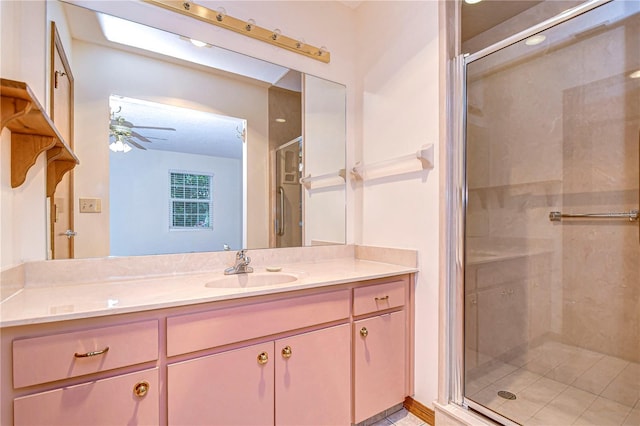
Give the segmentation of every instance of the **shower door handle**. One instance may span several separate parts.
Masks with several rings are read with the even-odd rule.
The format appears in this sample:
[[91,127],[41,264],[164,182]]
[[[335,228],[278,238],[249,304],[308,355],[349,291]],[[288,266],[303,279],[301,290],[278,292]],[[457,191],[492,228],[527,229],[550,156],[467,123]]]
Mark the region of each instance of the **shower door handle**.
[[284,221],[285,215],[284,208],[285,210],[284,194],[284,190],[282,186],[280,186],[278,190],[280,209],[279,213],[278,226],[277,235],[279,236],[283,236],[285,231],[285,225]]
[[628,212],[624,212],[596,213],[585,213],[573,214],[563,213],[559,211],[553,211],[549,213],[549,221],[560,221],[564,218],[572,218],[595,219],[619,219],[617,218],[627,219],[630,221],[638,221],[639,217],[640,217],[639,210],[635,209]]

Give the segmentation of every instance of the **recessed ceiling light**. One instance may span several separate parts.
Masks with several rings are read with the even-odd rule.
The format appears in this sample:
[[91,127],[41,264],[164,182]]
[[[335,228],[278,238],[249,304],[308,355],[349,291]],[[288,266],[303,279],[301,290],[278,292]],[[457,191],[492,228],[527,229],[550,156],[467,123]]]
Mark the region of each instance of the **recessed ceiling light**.
[[640,78],[640,68],[639,70],[633,72],[628,76],[633,79]]
[[275,121],[281,123],[287,122],[286,121],[286,119],[282,118],[276,118]]
[[529,46],[532,46],[537,45],[541,43],[546,40],[546,36],[539,34],[531,37],[525,40],[525,44]]
[[463,0],[466,2],[464,3],[470,4],[474,4],[478,3],[483,0]]

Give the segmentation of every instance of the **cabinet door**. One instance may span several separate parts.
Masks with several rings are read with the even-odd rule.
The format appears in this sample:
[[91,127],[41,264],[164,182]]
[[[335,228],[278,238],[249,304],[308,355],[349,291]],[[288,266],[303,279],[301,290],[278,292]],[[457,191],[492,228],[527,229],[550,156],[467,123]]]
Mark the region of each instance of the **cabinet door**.
[[[173,425],[253,425],[274,425],[274,382],[273,341],[174,364],[168,366],[167,386],[168,390],[168,424]],[[259,360],[260,354],[266,354],[267,360]]]
[[[14,425],[45,425],[84,426],[89,424],[110,426],[115,425],[159,425],[159,399],[158,368],[148,370],[54,390],[14,399]],[[144,382],[148,383],[146,390],[142,387]]]
[[275,367],[276,381],[276,425],[350,425],[350,407],[351,403],[350,392],[350,340],[349,323],[338,326],[294,336],[276,341]]
[[403,401],[405,397],[405,355],[406,341],[405,336],[406,324],[404,310],[393,313],[379,316],[354,322],[354,375],[355,423],[358,423],[374,415]]

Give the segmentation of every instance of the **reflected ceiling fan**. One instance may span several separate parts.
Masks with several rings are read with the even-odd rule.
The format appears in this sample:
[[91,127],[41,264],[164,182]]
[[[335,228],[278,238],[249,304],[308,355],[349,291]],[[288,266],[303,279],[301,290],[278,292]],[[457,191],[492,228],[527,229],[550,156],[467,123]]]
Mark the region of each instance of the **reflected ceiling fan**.
[[[133,129],[150,129],[157,130],[176,131],[176,128],[164,127],[142,126],[138,126],[128,121],[124,117],[116,115],[121,112],[122,107],[119,107],[118,110],[111,113],[110,125],[109,128],[111,141],[109,147],[113,152],[129,152],[132,148],[132,146],[142,150],[147,150],[140,142],[152,143],[151,139],[162,140],[167,139],[148,136],[147,138]],[[138,141],[134,140],[135,137]]]

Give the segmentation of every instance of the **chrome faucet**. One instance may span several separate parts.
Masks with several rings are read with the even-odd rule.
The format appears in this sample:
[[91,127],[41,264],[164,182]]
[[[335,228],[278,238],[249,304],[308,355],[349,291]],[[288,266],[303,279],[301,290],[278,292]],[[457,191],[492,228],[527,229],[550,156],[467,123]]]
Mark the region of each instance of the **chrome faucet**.
[[227,275],[247,273],[252,273],[254,268],[248,266],[252,258],[246,256],[246,250],[241,250],[236,253],[235,265],[225,269],[224,274]]

